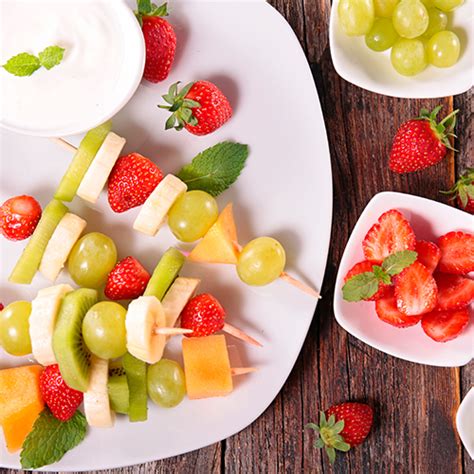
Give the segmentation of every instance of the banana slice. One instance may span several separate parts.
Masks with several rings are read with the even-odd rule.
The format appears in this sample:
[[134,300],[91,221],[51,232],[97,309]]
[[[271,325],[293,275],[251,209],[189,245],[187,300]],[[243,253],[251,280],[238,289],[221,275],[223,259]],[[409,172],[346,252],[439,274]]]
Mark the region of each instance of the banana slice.
[[128,309],[126,317],[127,349],[132,355],[141,360],[151,364],[158,362],[161,358],[166,344],[167,339],[165,335],[155,334],[155,328],[165,327],[166,323],[165,313],[159,300],[153,296],[142,296],[130,303]]
[[170,328],[174,327],[181,313],[188,302],[194,294],[200,282],[200,279],[178,277],[167,292],[162,301],[162,306],[165,313],[166,323],[166,327]]
[[32,348],[32,354],[39,363],[45,366],[57,363],[53,350],[52,338],[57,315],[59,311],[62,300],[66,293],[74,290],[69,284],[61,284],[55,286],[43,289],[39,291],[36,297],[32,302],[32,310],[29,319],[29,330]]
[[85,174],[78,188],[77,195],[88,202],[95,203],[99,196],[126,142],[126,140],[112,132],[109,132]]
[[110,405],[108,391],[108,361],[104,360],[92,355],[91,358],[90,377],[88,389],[84,394],[84,409],[87,421],[90,426],[107,428],[114,426],[115,416],[114,412],[110,409]]
[[74,214],[70,213],[66,213],[54,231],[47,245],[40,264],[39,271],[49,280],[54,282],[62,269],[75,243],[76,243],[87,224],[85,220]]
[[155,235],[163,224],[170,209],[176,201],[187,189],[187,185],[174,175],[169,174],[161,181],[144,203],[134,223],[133,228],[138,231],[151,236]]

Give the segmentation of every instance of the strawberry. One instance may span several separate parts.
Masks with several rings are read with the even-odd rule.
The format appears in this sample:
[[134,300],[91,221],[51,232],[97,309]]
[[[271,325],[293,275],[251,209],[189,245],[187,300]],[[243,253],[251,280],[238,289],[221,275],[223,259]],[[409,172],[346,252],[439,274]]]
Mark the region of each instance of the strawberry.
[[396,252],[406,250],[414,250],[416,245],[416,240],[414,232],[406,218],[398,211],[393,209],[386,212],[380,216],[377,223],[373,225],[366,235],[362,244],[365,258],[371,262],[379,264],[388,256]]
[[434,272],[437,266],[440,259],[441,255],[440,249],[433,243],[428,241],[417,241],[415,249],[418,255],[417,260],[422,264],[432,273]]
[[0,232],[7,238],[14,241],[26,239],[32,235],[40,219],[42,212],[41,207],[37,200],[30,196],[24,195],[11,198],[4,202],[0,208]]
[[62,377],[58,365],[51,365],[46,367],[40,376],[39,386],[42,397],[54,416],[59,420],[66,421],[72,417],[83,400],[83,393],[73,389],[68,386]]
[[0,303],[0,310],[1,312],[4,308],[4,307],[3,303]]
[[108,186],[108,200],[111,207],[114,212],[120,213],[143,204],[163,178],[162,172],[152,161],[137,153],[132,153],[118,159],[109,177]]
[[172,85],[167,93],[163,98],[169,105],[159,105],[160,108],[168,110],[172,113],[166,123],[165,130],[173,128],[180,131],[184,128],[194,135],[206,135],[214,131],[219,128],[231,118],[232,114],[232,109],[228,100],[218,87],[212,83],[207,81],[198,81],[187,84],[179,93],[178,88],[179,82]]
[[211,335],[223,329],[226,314],[224,309],[215,297],[209,294],[201,294],[192,298],[186,305],[181,314],[181,327],[187,329],[193,330],[193,333],[188,337],[201,337]]
[[112,300],[135,299],[143,294],[150,278],[150,274],[146,270],[135,258],[128,256],[116,264],[109,274],[107,280],[104,292],[106,297]]
[[150,2],[152,0],[138,0],[138,11],[135,12],[138,20],[141,25],[145,43],[146,55],[144,73],[144,78],[150,82],[157,83],[166,79],[170,72],[174,60],[176,48],[176,36],[173,27],[162,17],[168,15],[166,3],[158,7]]
[[447,273],[464,275],[473,271],[474,271],[474,234],[458,231],[456,232],[450,232],[439,238],[438,243],[441,253],[441,258],[439,264],[439,271]]
[[422,170],[439,162],[446,156],[447,148],[452,149],[450,142],[450,137],[454,136],[453,131],[455,126],[457,110],[448,115],[438,124],[435,118],[443,106],[438,106],[431,113],[425,109],[421,110],[420,117],[403,123],[396,133],[393,143],[390,155],[389,166],[392,171],[399,173],[404,173]]
[[447,311],[434,311],[424,315],[421,324],[423,331],[432,339],[438,342],[445,342],[456,338],[465,328],[469,322],[469,312],[468,308],[464,308]]
[[435,308],[437,301],[437,286],[435,280],[427,268],[419,262],[415,262],[414,264],[404,270],[395,277],[395,284],[394,291],[397,307],[399,311],[407,316],[415,316],[430,312]]
[[408,316],[402,313],[398,310],[396,301],[393,290],[389,290],[383,298],[376,301],[376,313],[380,320],[393,326],[400,328],[406,328],[417,324],[422,319],[423,315],[413,316]]
[[[364,261],[357,263],[352,267],[344,278],[344,283],[354,276],[359,274],[373,271],[373,266],[374,266],[371,262],[367,261]],[[380,281],[379,284],[379,288],[377,292],[372,296],[368,298],[364,298],[365,301],[375,301],[379,299],[384,297],[388,290],[390,286]]]
[[452,195],[452,199],[457,199],[458,206],[465,211],[474,214],[474,168],[468,168],[464,175],[462,175],[456,183],[450,190],[446,191],[442,191],[442,194]]
[[326,412],[320,412],[319,426],[313,423],[309,423],[304,427],[314,429],[319,436],[314,445],[318,448],[324,447],[332,464],[335,460],[336,450],[347,452],[352,447],[356,446],[362,443],[369,433],[373,422],[373,410],[369,405],[355,402],[347,402],[330,407]]
[[474,300],[474,280],[462,276],[439,273],[435,273],[435,278],[438,288],[438,307],[442,310],[448,310],[464,308],[470,304],[470,302]]

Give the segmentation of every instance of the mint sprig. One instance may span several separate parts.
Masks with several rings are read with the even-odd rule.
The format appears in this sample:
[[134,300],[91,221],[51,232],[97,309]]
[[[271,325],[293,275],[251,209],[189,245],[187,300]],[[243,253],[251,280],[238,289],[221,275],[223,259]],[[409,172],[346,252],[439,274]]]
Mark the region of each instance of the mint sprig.
[[350,302],[355,302],[368,299],[378,292],[380,283],[388,285],[392,283],[392,277],[400,273],[415,262],[418,256],[417,252],[405,250],[397,252],[389,256],[383,261],[381,266],[373,265],[372,271],[358,274],[347,280],[342,289],[343,295],[343,299]]
[[244,167],[249,154],[248,145],[226,141],[207,149],[196,156],[191,163],[183,167],[177,175],[181,180],[187,184],[189,190],[202,190],[214,196],[217,196],[230,187],[236,181]]
[[58,46],[49,46],[39,53],[38,57],[41,65],[48,70],[59,64],[62,60],[64,56],[65,49]]
[[30,76],[42,66],[49,70],[60,63],[64,56],[65,49],[56,45],[54,46],[50,46],[46,48],[36,56],[26,52],[18,54],[9,59],[2,67],[9,73],[19,77]]
[[64,422],[57,419],[51,413],[47,407],[41,413],[35,423],[32,430],[28,435],[24,442],[20,456],[21,465],[23,469],[36,469],[51,464],[60,460],[64,454],[76,446],[84,439],[87,427],[87,423],[83,414],[77,411],[70,420]]

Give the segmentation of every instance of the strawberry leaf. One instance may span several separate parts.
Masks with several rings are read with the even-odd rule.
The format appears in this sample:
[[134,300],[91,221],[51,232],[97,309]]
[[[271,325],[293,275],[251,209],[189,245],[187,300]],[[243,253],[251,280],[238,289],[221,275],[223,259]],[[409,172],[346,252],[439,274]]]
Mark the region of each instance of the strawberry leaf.
[[379,280],[373,272],[365,272],[356,275],[347,280],[342,289],[344,300],[350,302],[357,302],[371,297],[379,290]]

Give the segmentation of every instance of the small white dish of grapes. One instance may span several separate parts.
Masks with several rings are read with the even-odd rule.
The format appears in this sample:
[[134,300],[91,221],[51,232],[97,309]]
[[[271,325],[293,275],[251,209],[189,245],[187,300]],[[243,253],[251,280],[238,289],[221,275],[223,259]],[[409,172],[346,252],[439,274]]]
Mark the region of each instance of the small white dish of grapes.
[[338,74],[347,81],[369,91],[389,96],[404,98],[435,98],[461,94],[473,86],[473,61],[472,28],[474,11],[471,3],[463,0],[336,0],[332,5],[330,24],[330,45],[333,64]]

